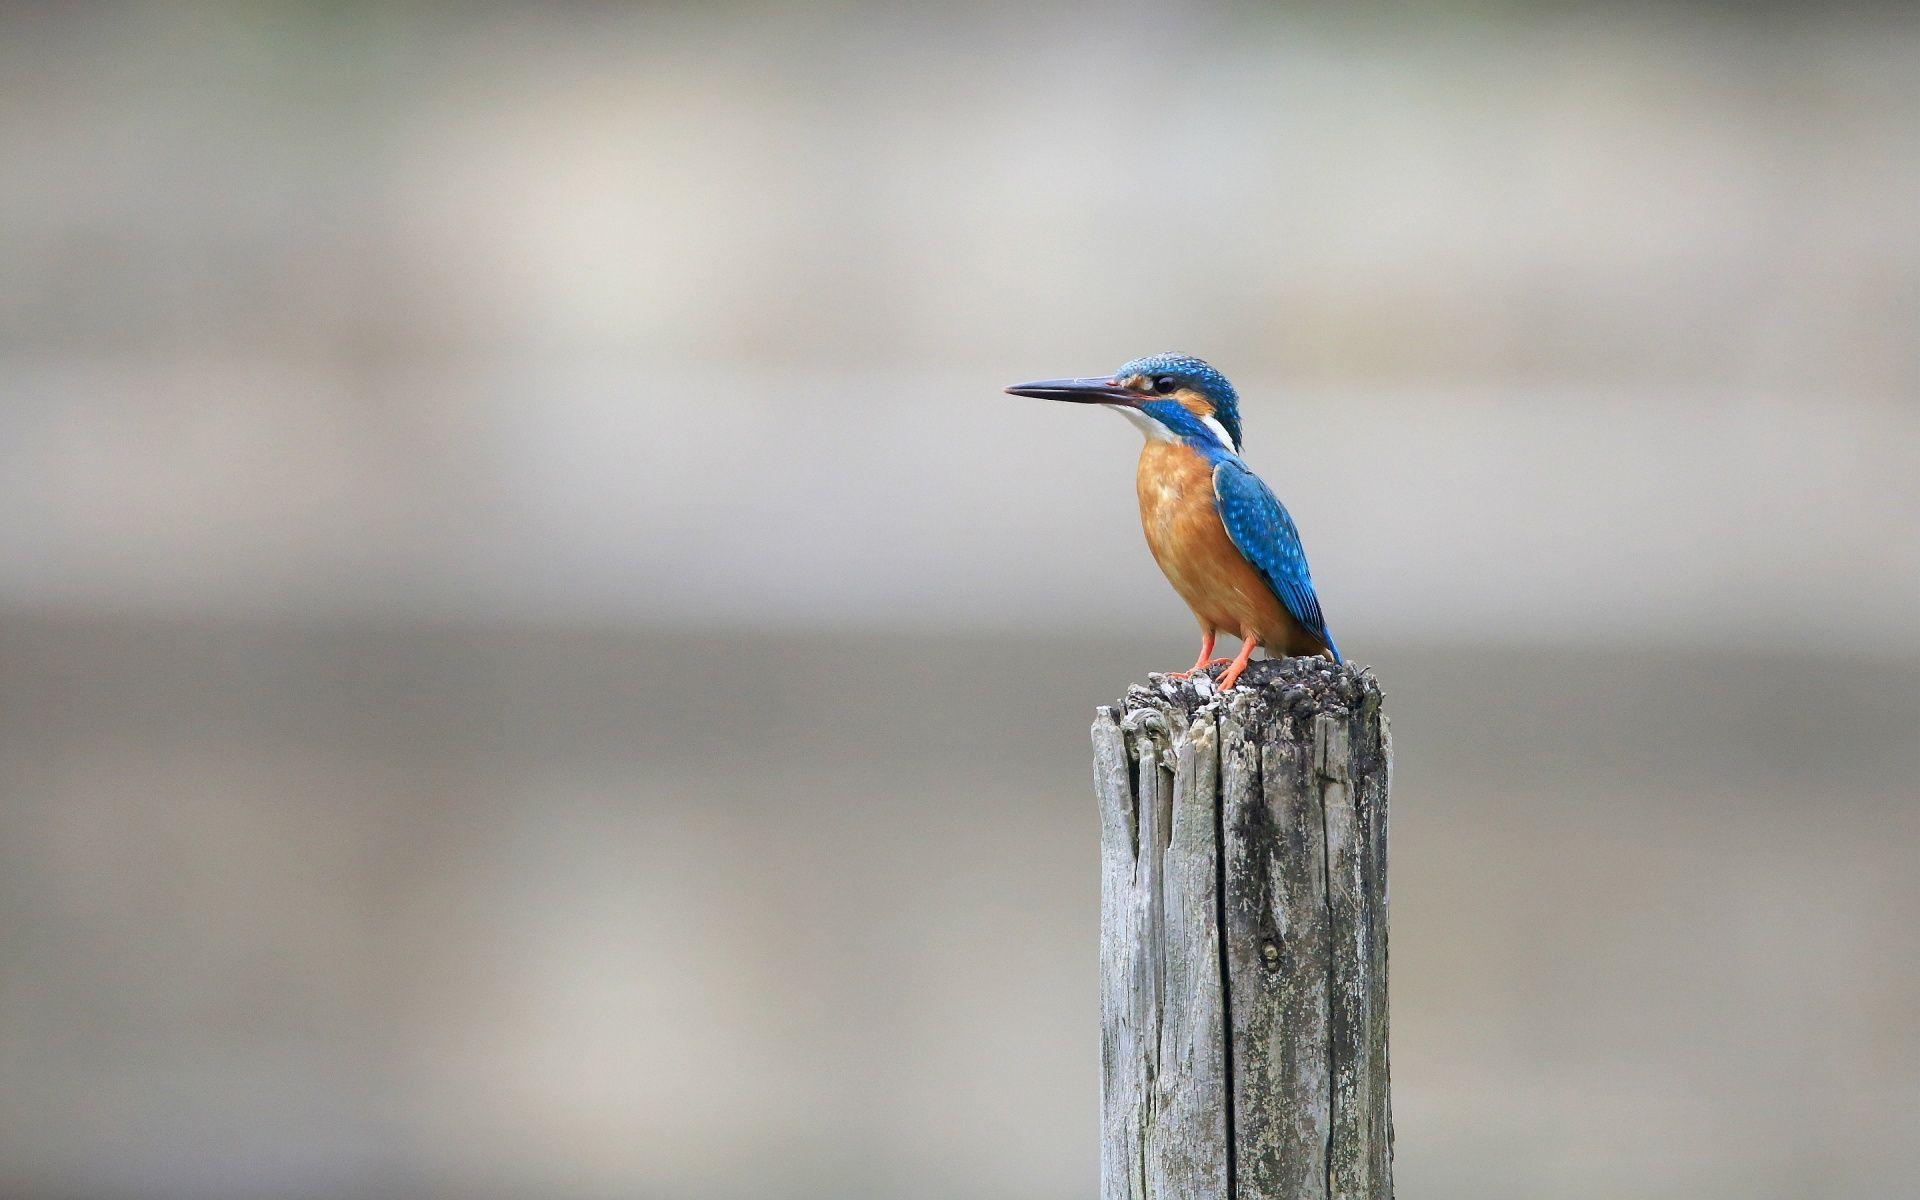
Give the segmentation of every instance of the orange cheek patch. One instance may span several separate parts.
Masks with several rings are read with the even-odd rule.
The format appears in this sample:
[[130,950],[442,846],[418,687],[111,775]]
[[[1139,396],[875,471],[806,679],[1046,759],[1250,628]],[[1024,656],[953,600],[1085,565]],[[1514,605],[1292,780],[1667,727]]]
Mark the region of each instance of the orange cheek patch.
[[1215,410],[1212,404],[1199,394],[1189,389],[1181,389],[1173,398],[1187,411],[1196,417],[1203,418],[1214,416]]

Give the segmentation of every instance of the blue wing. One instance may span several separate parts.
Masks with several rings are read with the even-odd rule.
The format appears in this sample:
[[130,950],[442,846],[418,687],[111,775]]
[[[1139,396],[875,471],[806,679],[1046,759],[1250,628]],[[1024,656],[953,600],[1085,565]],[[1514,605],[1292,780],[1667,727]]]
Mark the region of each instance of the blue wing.
[[1215,468],[1213,482],[1218,510],[1231,541],[1267,582],[1292,616],[1312,635],[1325,644],[1337,662],[1343,659],[1328,633],[1295,524],[1279,500],[1262,480],[1236,459],[1222,458]]

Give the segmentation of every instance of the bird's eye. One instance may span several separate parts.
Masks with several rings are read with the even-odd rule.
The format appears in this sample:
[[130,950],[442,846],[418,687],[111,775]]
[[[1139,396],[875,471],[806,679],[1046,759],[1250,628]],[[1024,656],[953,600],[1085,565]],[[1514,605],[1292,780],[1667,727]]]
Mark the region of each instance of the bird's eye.
[[1163,395],[1170,394],[1175,391],[1178,385],[1177,381],[1173,376],[1163,375],[1154,378],[1152,382],[1155,392]]

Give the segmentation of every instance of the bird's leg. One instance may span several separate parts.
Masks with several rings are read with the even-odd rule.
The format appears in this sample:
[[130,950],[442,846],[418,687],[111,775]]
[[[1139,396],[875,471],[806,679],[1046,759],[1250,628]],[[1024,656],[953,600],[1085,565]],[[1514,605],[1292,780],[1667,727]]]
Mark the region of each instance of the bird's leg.
[[1253,637],[1243,637],[1240,651],[1228,669],[1221,677],[1217,685],[1219,690],[1223,692],[1233,688],[1241,674],[1245,670],[1258,643]]
[[1202,668],[1211,656],[1215,644],[1216,632],[1210,627],[1204,629],[1201,647],[1194,666],[1186,674],[1190,674]]
[[1199,654],[1194,665],[1186,671],[1169,673],[1169,678],[1185,679],[1216,663],[1231,661],[1225,658],[1211,658],[1217,632],[1209,627],[1203,627],[1203,638]]

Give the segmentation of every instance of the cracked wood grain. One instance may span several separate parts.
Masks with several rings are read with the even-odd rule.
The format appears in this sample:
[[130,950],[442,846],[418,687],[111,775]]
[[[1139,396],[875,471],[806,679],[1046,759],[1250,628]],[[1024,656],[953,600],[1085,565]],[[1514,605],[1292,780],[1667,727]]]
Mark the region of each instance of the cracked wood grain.
[[1221,988],[1217,926],[1218,861],[1213,806],[1217,762],[1211,725],[1188,728],[1183,716],[1155,708],[1117,719],[1104,709],[1095,725],[1096,779],[1102,814],[1103,937],[1102,941],[1103,1199],[1146,1200],[1150,1197],[1218,1197],[1225,1194],[1226,1137]]
[[1233,1200],[1391,1200],[1386,981],[1386,838],[1390,748],[1372,673],[1306,659],[1255,663],[1228,700],[1217,697],[1208,678],[1136,685],[1118,707],[1101,709],[1094,724],[1094,775],[1101,816],[1102,1198],[1227,1197]]

